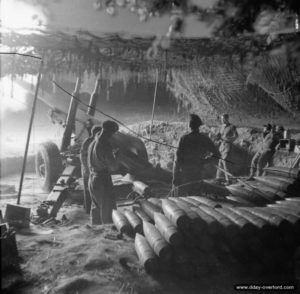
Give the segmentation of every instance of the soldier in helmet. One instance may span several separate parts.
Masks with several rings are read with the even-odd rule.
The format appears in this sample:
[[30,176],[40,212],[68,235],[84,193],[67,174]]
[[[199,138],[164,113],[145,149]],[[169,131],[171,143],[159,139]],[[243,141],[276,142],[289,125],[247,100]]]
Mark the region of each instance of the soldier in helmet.
[[220,131],[219,135],[220,143],[219,150],[221,155],[221,159],[219,161],[218,168],[216,176],[217,181],[221,181],[224,174],[226,181],[227,185],[228,184],[230,183],[228,175],[228,170],[227,163],[232,147],[233,142],[237,139],[238,135],[236,128],[236,127],[229,122],[229,115],[227,114],[223,114],[221,118],[223,124]]
[[276,126],[274,131],[274,129],[273,129],[264,137],[262,146],[260,151],[257,152],[254,156],[251,163],[250,175],[248,179],[249,180],[253,180],[255,175],[260,176],[263,174],[263,168],[267,167],[272,165],[273,157],[275,152],[279,145],[280,141],[283,137],[284,128],[281,126]]
[[112,223],[112,210],[116,208],[116,202],[113,190],[113,186],[111,174],[116,172],[119,168],[119,165],[117,161],[110,142],[112,135],[117,132],[119,128],[118,124],[113,121],[108,120],[103,123],[101,133],[96,136],[94,141],[90,146],[88,152],[88,163],[90,171],[89,184],[89,189],[92,200],[92,208],[91,212],[92,220],[92,224],[103,224]]
[[90,145],[94,140],[96,134],[102,130],[102,126],[93,126],[91,130],[91,135],[83,141],[80,152],[81,167],[81,171],[83,179],[84,191],[84,207],[87,213],[90,213],[91,205],[91,199],[88,186],[89,174],[89,168],[87,160],[88,160],[88,149]]
[[189,126],[192,132],[181,137],[176,154],[176,158],[173,173],[173,190],[179,190],[178,193],[183,196],[195,194],[201,188],[197,181],[201,182],[204,163],[205,164],[219,157],[219,152],[210,138],[206,135],[199,132],[199,128],[203,123],[199,116],[191,113]]

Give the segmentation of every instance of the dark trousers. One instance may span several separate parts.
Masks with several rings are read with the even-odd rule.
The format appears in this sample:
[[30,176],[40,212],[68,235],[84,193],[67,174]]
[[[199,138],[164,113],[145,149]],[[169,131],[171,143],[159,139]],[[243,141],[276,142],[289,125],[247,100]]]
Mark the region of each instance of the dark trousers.
[[90,213],[91,205],[91,198],[89,190],[88,181],[89,183],[89,172],[87,168],[85,168],[82,164],[81,168],[83,181],[84,195],[84,206],[85,210],[88,214]]
[[116,208],[116,202],[115,197],[113,191],[113,186],[111,176],[109,173],[91,173],[89,179],[89,189],[92,201],[92,210],[96,207],[99,214],[100,223],[105,224],[112,223],[112,210]]
[[91,197],[90,195],[88,181],[89,183],[89,175],[84,175],[83,178],[84,194],[84,206],[85,210],[89,215],[91,208]]
[[250,173],[250,177],[256,176],[254,175],[261,176],[263,173],[263,168],[267,167],[272,165],[273,155],[274,155],[274,151],[270,150],[265,150],[267,151],[257,152],[252,159]]
[[225,178],[227,182],[229,179],[228,171],[229,173],[228,165],[227,160],[228,162],[229,155],[227,152],[226,154],[222,154],[221,157],[223,159],[219,159],[218,163],[218,167],[216,175],[216,179],[220,179]]

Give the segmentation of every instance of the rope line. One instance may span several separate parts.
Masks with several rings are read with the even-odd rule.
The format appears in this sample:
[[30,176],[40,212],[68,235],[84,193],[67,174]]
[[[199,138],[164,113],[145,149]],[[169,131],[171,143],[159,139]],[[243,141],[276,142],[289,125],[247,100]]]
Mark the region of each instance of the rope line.
[[7,55],[17,55],[25,57],[29,57],[37,59],[42,60],[42,57],[37,56],[28,54],[24,54],[16,52],[0,52],[0,54]]
[[121,125],[126,129],[137,136],[147,141],[155,143],[172,148],[177,149],[179,148],[172,145],[147,138],[139,134],[135,131],[130,128],[122,122],[114,117],[100,110],[95,107],[91,107],[87,104],[83,102],[77,97],[72,94],[66,90],[56,82],[53,80],[50,81],[53,83],[60,89],[64,92],[72,97],[81,104],[87,107],[89,107],[114,121]]

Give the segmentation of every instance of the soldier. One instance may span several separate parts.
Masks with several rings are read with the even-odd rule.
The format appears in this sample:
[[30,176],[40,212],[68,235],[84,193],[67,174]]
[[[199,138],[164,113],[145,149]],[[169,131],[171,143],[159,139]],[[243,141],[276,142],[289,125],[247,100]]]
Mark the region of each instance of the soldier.
[[[179,185],[179,191],[177,191],[180,195],[195,194],[198,186],[196,182],[202,180],[203,165],[219,157],[219,153],[216,147],[209,137],[199,132],[199,127],[203,124],[199,116],[191,113],[189,126],[192,132],[181,137],[176,154],[176,158],[173,171],[173,190],[176,190]],[[191,182],[189,185],[184,185]]]
[[272,128],[272,126],[269,122],[268,124],[264,125],[263,130],[263,137],[264,139],[266,135],[271,132]]
[[[227,114],[223,114],[221,118],[223,124],[221,128],[220,132],[218,135],[218,137],[221,142],[219,148],[219,149],[221,156],[220,160],[219,160],[216,178],[218,182],[222,181],[223,175],[224,174],[226,181],[227,185],[228,184],[230,183],[228,175],[226,172],[228,172],[227,163],[232,146],[233,142],[237,139],[238,135],[236,128],[236,127],[229,122],[229,115]],[[223,169],[224,171],[220,170]]]
[[[262,150],[258,150],[253,157],[251,162],[250,175],[248,179],[248,180],[252,180],[255,178],[253,178],[257,171],[258,162],[260,159],[261,153],[262,155]],[[262,133],[263,139],[272,131],[272,125],[270,124],[266,124],[268,125],[264,125],[263,130],[263,135]]]
[[91,136],[91,132],[93,127],[93,120],[92,119],[88,119],[85,124],[85,127],[88,132],[89,136]]
[[91,135],[83,141],[80,152],[81,167],[81,171],[83,179],[84,191],[84,207],[87,213],[90,213],[91,205],[91,199],[88,186],[89,174],[89,169],[87,160],[88,158],[88,150],[89,146],[93,141],[97,133],[101,131],[103,127],[99,126],[93,126],[91,130]]
[[251,164],[250,175],[248,179],[249,180],[253,180],[255,175],[257,172],[257,176],[261,176],[263,172],[263,168],[267,166],[272,166],[273,156],[279,144],[280,139],[282,139],[283,135],[284,129],[281,125],[280,127],[276,127],[276,130],[272,129],[264,138],[261,150],[255,154],[252,160]]
[[103,224],[112,223],[112,210],[116,208],[116,203],[113,191],[113,186],[111,174],[117,171],[119,167],[119,165],[115,157],[110,141],[113,134],[117,132],[119,128],[117,123],[108,120],[103,123],[100,135],[97,135],[94,141],[90,146],[88,152],[88,163],[90,171],[89,188],[92,200],[92,211],[91,209],[92,224]]

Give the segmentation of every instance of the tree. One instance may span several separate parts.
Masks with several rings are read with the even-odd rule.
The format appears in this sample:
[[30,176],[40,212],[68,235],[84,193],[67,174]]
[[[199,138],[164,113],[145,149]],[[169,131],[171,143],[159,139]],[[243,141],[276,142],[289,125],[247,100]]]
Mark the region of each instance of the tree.
[[[300,2],[297,0],[222,0],[212,1],[213,5],[209,8],[204,8],[199,5],[187,0],[95,0],[94,5],[95,9],[106,9],[107,13],[114,16],[118,7],[127,8],[138,16],[141,21],[146,21],[150,18],[168,14],[170,15],[170,25],[165,37],[157,40],[155,45],[161,45],[161,47],[166,49],[170,44],[167,39],[180,35],[184,30],[185,18],[192,14],[197,16],[199,20],[213,26],[213,36],[226,37],[252,33],[272,34],[267,42],[272,42],[276,32],[287,32],[286,28],[290,32],[299,31],[299,22]],[[299,45],[295,47],[295,44],[291,44],[292,51],[296,52],[300,49]]]

